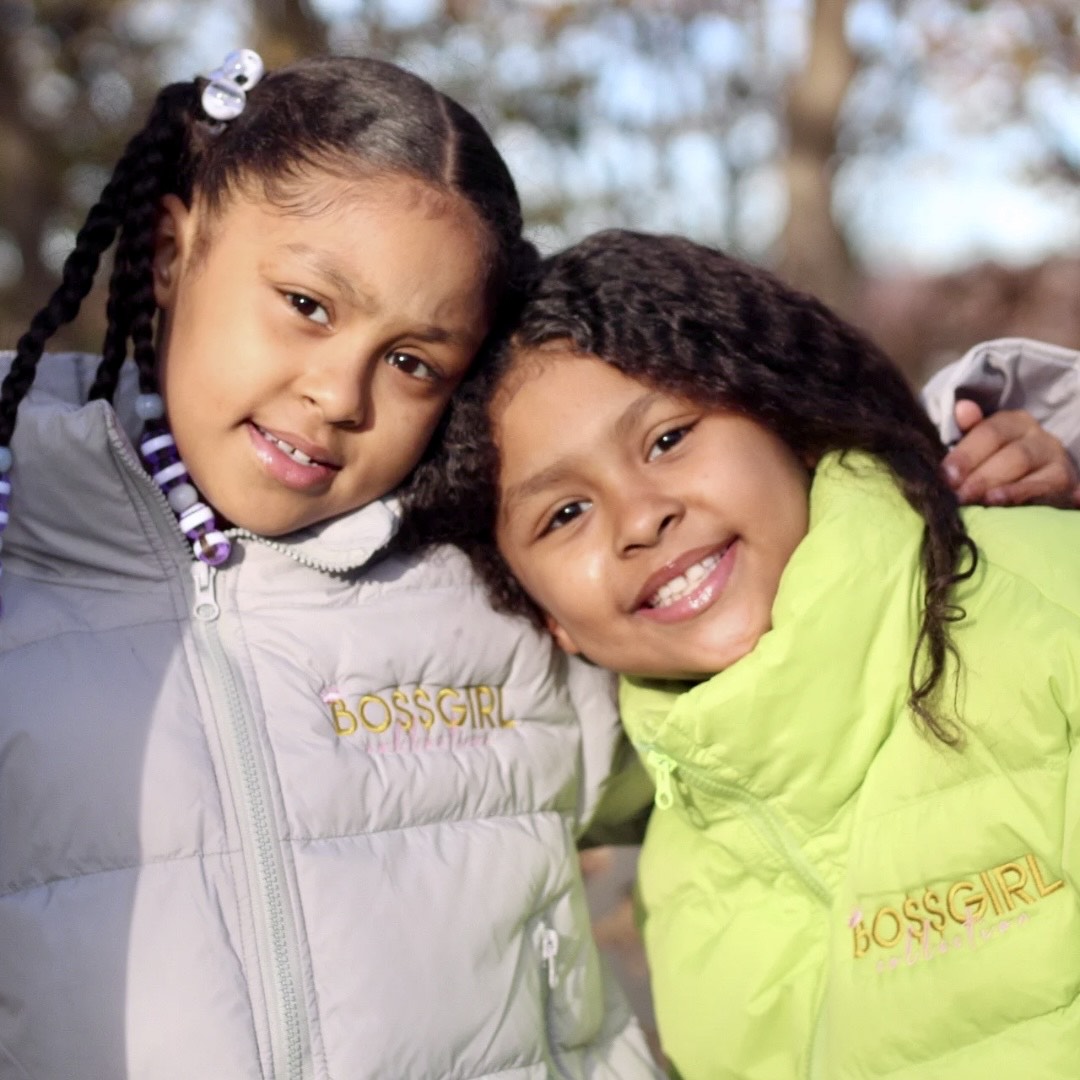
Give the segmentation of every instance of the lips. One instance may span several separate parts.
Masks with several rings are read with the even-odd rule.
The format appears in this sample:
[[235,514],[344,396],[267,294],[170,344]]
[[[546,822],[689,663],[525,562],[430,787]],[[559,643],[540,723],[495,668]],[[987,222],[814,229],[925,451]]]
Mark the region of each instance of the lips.
[[258,433],[288,456],[302,465],[309,466],[314,464],[336,469],[341,468],[340,464],[334,461],[329,450],[292,433],[278,431],[261,426],[252,422]]
[[297,492],[308,492],[327,488],[342,466],[331,459],[331,453],[325,448],[289,433],[268,429],[249,421],[246,426],[257,459],[273,480],[285,487]]
[[732,572],[738,548],[737,537],[724,543],[691,550],[663,567],[648,579],[635,600],[634,612],[652,621],[675,622],[694,617],[707,608],[720,596]]

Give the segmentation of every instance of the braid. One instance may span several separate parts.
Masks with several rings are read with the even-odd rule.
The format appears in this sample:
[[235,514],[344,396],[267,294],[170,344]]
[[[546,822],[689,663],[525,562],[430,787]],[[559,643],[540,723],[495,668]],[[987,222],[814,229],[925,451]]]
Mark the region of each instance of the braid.
[[102,254],[112,242],[117,226],[117,185],[110,183],[77,235],[75,247],[65,260],[61,283],[48,302],[32,319],[29,328],[18,341],[10,370],[0,386],[0,446],[9,446],[14,429],[18,405],[33,385],[37,365],[47,341],[58,328],[74,318],[92,285]]
[[184,196],[191,182],[185,175],[188,158],[187,145],[190,120],[196,104],[195,83],[181,83],[162,89],[146,126],[130,143],[113,176],[125,170],[125,214],[119,223],[119,234],[107,305],[108,325],[102,359],[89,397],[112,399],[131,339],[143,393],[156,390],[153,320],[156,310],[153,291],[152,265],[158,208],[161,196],[178,188]]
[[[119,231],[125,239],[134,221],[140,225],[134,241],[141,246],[153,243],[153,223],[158,198],[175,180],[184,145],[184,106],[194,102],[193,84],[175,84],[161,90],[145,128],[130,141],[97,203],[92,207],[63,266],[61,282],[45,306],[34,316],[26,333],[18,340],[12,365],[0,389],[0,445],[10,445],[19,404],[31,388],[46,343],[59,328],[74,319],[93,284],[103,253],[111,246]],[[110,282],[108,352],[92,390],[96,397],[115,386],[126,336],[126,302],[120,289],[131,285],[122,259]]]

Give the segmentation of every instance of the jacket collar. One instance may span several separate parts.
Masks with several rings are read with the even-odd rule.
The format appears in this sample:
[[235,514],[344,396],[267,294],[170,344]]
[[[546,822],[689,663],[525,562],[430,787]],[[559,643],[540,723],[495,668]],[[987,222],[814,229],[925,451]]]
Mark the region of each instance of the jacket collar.
[[874,757],[896,721],[914,722],[904,703],[921,602],[920,554],[924,522],[908,505],[883,465],[862,454],[825,457],[817,468],[810,496],[810,530],[786,567],[773,608],[773,626],[750,654],[727,670],[697,685],[624,678],[621,697],[624,720],[638,749],[654,749],[752,797],[773,802],[809,832],[828,821],[861,785]]
[[[50,576],[99,575],[159,578],[192,561],[189,546],[165,500],[142,467],[133,444],[139,425],[131,406],[136,389],[133,378],[123,380],[116,409],[101,400],[81,405],[55,393],[56,380],[46,372],[42,384],[21,406],[13,444],[11,520],[5,534],[5,555]],[[354,512],[284,537],[267,539],[242,530],[229,530],[239,541],[283,554],[296,562],[327,572],[342,573],[363,567],[393,536],[399,520],[396,500],[388,496]],[[51,367],[68,358],[49,357],[42,364]]]

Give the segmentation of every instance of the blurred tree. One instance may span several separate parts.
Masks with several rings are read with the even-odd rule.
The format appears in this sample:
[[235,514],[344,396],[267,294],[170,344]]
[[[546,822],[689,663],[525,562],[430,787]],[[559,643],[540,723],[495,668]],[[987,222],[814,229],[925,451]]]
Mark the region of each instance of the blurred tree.
[[272,65],[327,48],[383,56],[404,63],[473,107],[493,132],[517,176],[534,236],[548,250],[610,224],[687,233],[765,262],[853,314],[863,309],[860,281],[868,266],[875,272],[920,230],[894,225],[906,212],[901,195],[883,206],[888,179],[905,171],[912,179],[984,156],[987,166],[1080,211],[1079,35],[1080,17],[1072,0],[517,0],[280,0],[268,4],[191,0],[181,9],[177,0],[0,0],[0,78],[5,92],[0,111],[0,326],[7,341],[45,295],[74,229],[160,81],[213,67],[222,44],[253,43]]

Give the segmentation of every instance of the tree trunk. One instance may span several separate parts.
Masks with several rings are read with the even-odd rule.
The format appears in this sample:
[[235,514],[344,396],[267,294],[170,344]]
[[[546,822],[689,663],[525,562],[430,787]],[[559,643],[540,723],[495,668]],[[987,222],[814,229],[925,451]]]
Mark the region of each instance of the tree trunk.
[[848,245],[835,220],[831,206],[839,113],[858,64],[844,33],[847,0],[816,0],[813,6],[810,47],[806,65],[790,84],[787,102],[788,150],[783,166],[789,197],[789,212],[781,240],[777,271],[795,287],[810,291],[841,312],[850,315],[855,301],[857,274]]

